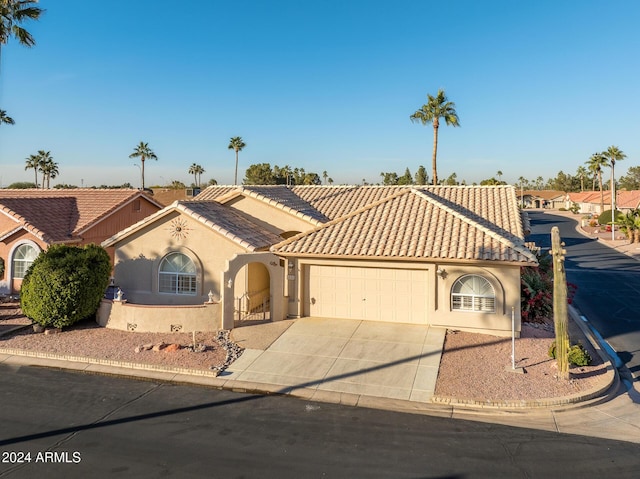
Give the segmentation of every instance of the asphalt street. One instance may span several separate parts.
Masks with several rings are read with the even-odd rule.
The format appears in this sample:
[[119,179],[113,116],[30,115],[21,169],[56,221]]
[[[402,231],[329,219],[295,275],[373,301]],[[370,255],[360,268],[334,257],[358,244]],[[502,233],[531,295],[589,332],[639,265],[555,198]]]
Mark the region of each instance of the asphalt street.
[[573,304],[589,322],[615,350],[622,361],[636,378],[640,373],[640,262],[594,239],[588,238],[576,231],[577,221],[568,217],[538,210],[529,212],[533,232],[527,239],[544,248],[550,248],[550,231],[553,226],[558,226],[567,251],[565,265],[568,281],[576,284],[578,288]]
[[616,477],[636,477],[640,466],[640,446],[631,443],[482,423],[306,401],[289,397],[249,395],[198,387],[120,378],[25,366],[16,368],[0,364],[0,388],[3,406],[0,410],[0,478],[86,478],[121,477],[154,478],[167,476],[185,478],[376,478],[573,477],[589,478]]

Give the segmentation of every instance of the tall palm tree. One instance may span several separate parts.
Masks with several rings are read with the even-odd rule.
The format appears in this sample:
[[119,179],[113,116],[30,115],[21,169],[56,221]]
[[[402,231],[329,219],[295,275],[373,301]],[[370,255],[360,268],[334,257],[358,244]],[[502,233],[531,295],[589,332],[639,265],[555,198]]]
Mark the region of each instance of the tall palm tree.
[[602,172],[602,168],[608,164],[606,157],[601,153],[593,153],[589,159],[586,163],[589,170],[594,174],[594,180],[596,175],[598,177],[600,193],[601,193],[600,210],[601,214],[604,210],[604,198],[603,193]]
[[501,176],[502,178],[503,172],[500,170],[497,171],[498,181],[501,181]]
[[34,174],[35,188],[38,188],[38,172],[40,165],[40,161],[38,156],[31,154],[25,161],[25,170],[32,169],[34,170]]
[[238,159],[238,153],[247,145],[243,141],[241,137],[232,137],[228,146],[228,149],[233,149],[235,152],[236,161],[235,159],[235,166],[234,185],[237,185],[237,181]]
[[326,184],[328,176],[328,174],[326,170],[324,170],[322,175],[324,180],[325,185]]
[[46,188],[49,189],[50,187],[50,179],[55,178],[59,172],[57,163],[53,161],[53,157],[51,155],[49,151],[39,150],[37,156],[38,161],[39,165],[39,170],[43,175],[43,189],[46,180]]
[[5,110],[0,110],[0,124],[2,124],[2,123],[14,125],[16,123],[15,122],[12,118],[7,115]]
[[409,117],[412,122],[421,122],[423,126],[432,123],[434,131],[434,138],[432,160],[432,165],[433,185],[438,185],[437,170],[437,161],[438,131],[440,123],[440,119],[444,119],[447,125],[451,125],[455,127],[460,126],[459,119],[455,107],[455,103],[449,101],[443,89],[439,89],[436,96],[427,95],[429,101]]
[[25,22],[31,20],[38,20],[44,10],[36,6],[38,0],[0,0],[0,53],[3,45],[7,44],[9,38],[14,37],[22,45],[28,47],[35,45],[35,40],[31,34],[21,26]]
[[196,187],[200,187],[200,180],[201,174],[205,172],[205,171],[202,166],[197,164],[193,163],[190,167],[188,171],[189,174],[193,174],[194,176],[194,183]]
[[579,166],[576,171],[577,175],[580,179],[581,188],[581,192],[585,191],[584,190],[584,179],[586,175],[587,177],[587,171],[583,166]]
[[[610,183],[611,199],[612,221],[612,233],[614,233],[616,217],[616,196],[615,175],[614,170],[616,161],[621,161],[626,158],[626,154],[616,146],[611,145],[607,150],[602,153],[603,156],[609,160],[609,165],[611,168],[611,176]],[[612,234],[612,239],[615,239],[614,234]]]
[[144,164],[145,160],[150,159],[156,160],[158,159],[156,155],[149,147],[147,143],[141,141],[136,147],[131,155],[129,155],[129,158],[140,158],[141,164],[141,189],[145,189],[144,174]]

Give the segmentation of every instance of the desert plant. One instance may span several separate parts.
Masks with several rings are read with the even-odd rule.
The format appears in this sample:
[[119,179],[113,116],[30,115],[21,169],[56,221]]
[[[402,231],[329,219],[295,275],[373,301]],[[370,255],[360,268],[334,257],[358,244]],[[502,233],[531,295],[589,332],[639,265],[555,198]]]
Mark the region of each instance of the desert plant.
[[552,295],[553,285],[551,273],[552,273],[552,258],[547,252],[541,253],[537,253],[538,267],[525,267],[521,269],[521,313],[523,321],[528,322],[541,322],[546,318],[552,317]]
[[71,325],[95,314],[108,284],[111,270],[110,258],[103,248],[93,244],[82,247],[63,245],[53,245],[38,256],[25,275],[21,289],[21,305],[23,313],[33,321],[43,326],[51,326],[59,328]]
[[[578,366],[586,366],[591,364],[592,360],[591,356],[581,343],[572,345],[568,352],[568,360],[570,364]],[[548,351],[549,356],[554,359],[556,358],[556,341],[554,340],[551,344]]]

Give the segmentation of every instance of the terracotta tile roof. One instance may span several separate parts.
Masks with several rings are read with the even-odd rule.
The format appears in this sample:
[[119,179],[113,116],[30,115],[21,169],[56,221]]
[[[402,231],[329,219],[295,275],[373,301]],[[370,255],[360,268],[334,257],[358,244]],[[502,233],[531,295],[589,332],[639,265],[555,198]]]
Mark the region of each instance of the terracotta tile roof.
[[216,201],[201,201],[192,200],[188,201],[177,201],[139,222],[125,229],[102,243],[105,247],[111,246],[168,214],[174,211],[178,211],[190,217],[231,240],[249,251],[256,251],[263,250],[280,241],[281,237],[253,223],[231,208],[222,205]]
[[[49,190],[25,189],[18,190],[0,189],[0,210],[18,222],[22,227],[48,243],[71,241],[78,240],[78,236],[88,229],[102,220],[136,197],[144,195],[139,191],[128,189],[71,189]],[[145,196],[146,199],[160,207],[153,199]]]
[[[526,190],[523,192],[523,196],[530,196],[540,198],[545,200],[549,200],[558,199],[562,197],[566,196],[567,193],[562,191],[556,190]],[[518,197],[520,197],[520,190],[517,191]]]
[[[402,191],[417,190],[439,197],[447,204],[456,205],[479,217],[477,221],[488,221],[516,236],[523,237],[522,218],[517,214],[519,210],[514,188],[510,186],[333,186],[299,186],[287,187],[283,185],[275,186],[244,186],[246,192],[255,191],[268,198],[288,204],[293,208],[297,202],[302,201],[306,212],[309,205],[328,220],[337,219],[354,211]],[[232,192],[234,187],[211,186],[202,192],[196,199],[219,198]],[[242,187],[235,187],[237,192]],[[293,198],[292,193],[300,199]]]
[[210,200],[216,199],[229,193],[230,192],[240,190],[241,186],[215,185],[208,187],[204,190],[198,195],[194,199],[195,201]]
[[241,195],[246,195],[264,202],[272,206],[304,219],[315,225],[319,225],[328,221],[328,218],[296,194],[289,188],[276,185],[270,185],[266,186],[258,186],[240,187],[216,198],[217,201],[223,204]]
[[[401,189],[394,194],[306,233],[295,236],[271,248],[276,254],[299,256],[322,256],[403,260],[408,259],[469,260],[513,262],[527,264],[536,264],[536,257],[525,245],[523,239],[473,213],[468,207],[473,206],[472,198],[479,199],[472,193],[466,201],[467,207],[463,207],[424,189]],[[485,197],[491,197],[494,193],[486,189],[473,188],[484,192]],[[501,209],[501,202],[493,202],[493,210]],[[510,215],[519,220],[517,206]],[[515,205],[515,195],[511,188],[512,206]],[[503,217],[501,213],[497,211],[492,213],[495,217]],[[448,195],[457,196],[451,190]]]
[[[640,190],[618,190],[616,193],[616,207],[626,209],[637,209],[640,205]],[[569,201],[577,203],[587,203],[600,204],[601,200],[601,195],[599,191],[588,191],[590,192],[574,193],[569,193]],[[603,194],[605,209],[610,209],[611,201],[611,194],[610,190],[605,190]]]

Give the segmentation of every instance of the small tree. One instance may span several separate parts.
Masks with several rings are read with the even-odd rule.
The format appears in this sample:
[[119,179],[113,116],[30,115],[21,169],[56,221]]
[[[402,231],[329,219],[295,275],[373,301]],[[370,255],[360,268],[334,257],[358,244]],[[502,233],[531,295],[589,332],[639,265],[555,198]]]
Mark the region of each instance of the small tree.
[[27,272],[23,281],[21,291],[21,307],[24,314],[33,321],[43,326],[65,327],[92,316],[97,310],[108,284],[111,271],[111,263],[107,252],[99,246],[91,244],[84,247],[79,247],[64,245],[52,245],[35,260]]

